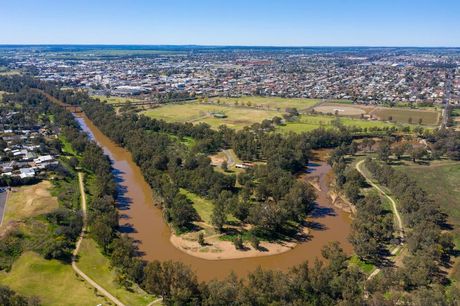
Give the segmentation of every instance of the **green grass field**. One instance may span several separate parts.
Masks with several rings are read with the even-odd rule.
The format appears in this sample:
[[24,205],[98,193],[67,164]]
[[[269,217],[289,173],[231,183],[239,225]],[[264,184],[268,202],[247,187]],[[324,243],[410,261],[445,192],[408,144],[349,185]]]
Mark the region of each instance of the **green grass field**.
[[65,264],[57,260],[46,260],[42,258],[37,254],[32,252],[25,252],[13,265],[12,270],[8,273],[4,272],[0,273],[0,283],[8,286],[19,293],[26,296],[37,296],[43,305],[54,305],[58,306],[65,305],[92,305],[92,306],[100,304],[107,305],[108,303],[104,298],[96,295],[93,289],[82,280],[78,279],[69,264]]
[[236,104],[254,107],[256,106],[266,108],[273,110],[277,110],[284,111],[288,107],[292,108],[296,108],[300,111],[308,108],[313,106],[322,100],[316,99],[290,98],[274,97],[248,96],[244,96],[237,98],[219,97],[215,98],[211,98],[210,101],[223,104],[234,105]]
[[94,240],[86,238],[82,242],[77,265],[82,271],[126,305],[147,305],[155,299],[155,297],[148,294],[138,287],[134,285],[131,292],[127,290],[116,283],[116,273],[111,267],[109,259],[103,255]]
[[[179,104],[168,104],[154,109],[148,110],[142,113],[152,118],[161,119],[171,122],[191,122],[196,123],[203,122],[209,124],[211,127],[216,128],[221,125],[226,125],[231,128],[240,129],[246,126],[261,122],[265,119],[270,119],[276,116],[281,116],[281,113],[274,110],[265,110],[241,107],[201,104],[192,102],[191,103]],[[223,113],[228,117],[226,118],[218,119],[213,117],[212,112],[218,112]]]
[[378,108],[371,113],[375,116],[382,120],[387,120],[391,117],[392,121],[404,124],[408,124],[410,120],[412,124],[419,124],[419,120],[422,120],[421,125],[437,125],[439,120],[440,114],[438,111],[415,109],[389,108]]
[[[208,124],[213,128],[217,128],[221,125],[226,125],[231,128],[240,129],[246,126],[261,122],[265,119],[270,119],[276,116],[282,116],[284,109],[279,112],[275,110],[257,109],[247,107],[218,105],[201,104],[193,102],[184,104],[170,104],[157,108],[145,111],[142,113],[152,118],[161,119],[170,122],[190,122],[195,123],[204,122]],[[337,117],[324,115],[301,115],[298,122],[289,122],[284,126],[278,128],[283,132],[306,132],[320,127],[333,128],[331,122]],[[394,126],[394,123],[379,121],[373,121],[344,117],[340,117],[341,122],[346,126],[355,126],[363,128]],[[211,112],[220,112],[225,114],[227,118],[214,118]]]
[[92,98],[96,98],[106,102],[110,104],[114,104],[130,102],[134,102],[139,101],[139,99],[130,97],[126,97],[110,96],[109,97],[103,96],[94,95]]

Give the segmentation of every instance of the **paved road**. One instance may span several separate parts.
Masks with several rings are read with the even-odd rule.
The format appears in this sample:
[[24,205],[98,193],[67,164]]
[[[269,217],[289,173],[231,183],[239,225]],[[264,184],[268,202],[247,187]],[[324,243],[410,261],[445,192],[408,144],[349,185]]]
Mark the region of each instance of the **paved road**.
[[[391,197],[379,186],[372,182],[370,178],[366,176],[361,167],[365,160],[361,160],[356,164],[356,168],[359,172],[367,181],[370,185],[376,189],[383,195],[388,198],[391,203],[392,210],[394,214],[396,221],[400,238],[400,244],[391,251],[391,255],[395,255],[403,248],[404,244],[404,228],[402,220],[396,204],[395,200]],[[381,271],[378,267],[369,275],[368,279],[371,279],[377,275]]]
[[73,270],[101,293],[118,306],[125,306],[124,304],[106,290],[101,286],[94,281],[77,267],[77,259],[81,244],[82,241],[87,228],[87,208],[86,195],[84,189],[83,179],[83,175],[80,171],[78,174],[80,191],[81,197],[81,204],[83,215],[83,226],[82,231],[76,245],[76,247],[72,255],[72,266]]
[[223,150],[223,151],[227,158],[227,166],[230,167],[234,165],[235,164],[235,160],[233,158],[232,153],[228,150]]
[[2,225],[5,211],[6,209],[6,204],[9,192],[5,189],[7,188],[0,188],[0,225]]

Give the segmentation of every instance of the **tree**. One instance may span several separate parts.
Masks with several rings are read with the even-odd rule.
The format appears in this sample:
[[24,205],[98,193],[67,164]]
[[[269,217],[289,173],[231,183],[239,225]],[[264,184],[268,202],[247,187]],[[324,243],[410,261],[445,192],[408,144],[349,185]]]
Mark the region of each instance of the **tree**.
[[250,238],[250,242],[252,247],[257,250],[259,249],[260,245],[260,241],[256,235],[252,234]]
[[203,232],[200,232],[198,236],[198,243],[202,246],[206,245],[206,242],[205,241]]
[[379,157],[379,159],[385,162],[388,162],[391,152],[391,148],[389,142],[387,141],[382,141],[379,145],[378,150],[377,148],[377,153]]
[[227,218],[225,208],[225,203],[220,202],[222,201],[217,201],[214,205],[213,211],[211,217],[211,221],[213,226],[220,232],[222,232],[224,224],[226,223]]
[[144,271],[145,277],[143,283],[143,287],[148,293],[160,296],[163,298],[163,302],[167,305],[186,305],[195,304],[199,298],[198,282],[195,274],[191,270],[190,268],[179,262],[168,261],[161,263],[157,260],[152,262],[148,263]]
[[228,165],[227,161],[224,160],[221,165],[222,170],[226,172],[228,171]]
[[193,221],[197,220],[197,215],[192,205],[192,203],[185,195],[178,193],[174,198],[170,209],[169,210],[169,215],[174,226],[181,228],[185,227]]
[[234,239],[233,241],[234,245],[237,250],[242,250],[244,248],[243,239],[241,235],[237,235]]

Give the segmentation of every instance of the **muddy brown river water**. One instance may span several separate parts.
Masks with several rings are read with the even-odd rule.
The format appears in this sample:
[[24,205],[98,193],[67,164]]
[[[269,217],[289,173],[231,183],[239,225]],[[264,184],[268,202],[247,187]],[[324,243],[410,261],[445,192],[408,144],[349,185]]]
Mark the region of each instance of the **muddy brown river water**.
[[326,193],[328,189],[326,181],[326,174],[331,170],[328,164],[320,162],[310,165],[311,173],[307,175],[320,177],[319,184],[322,191],[318,192],[317,207],[308,221],[312,227],[309,241],[302,242],[290,251],[276,255],[239,259],[217,260],[207,260],[194,257],[179,250],[170,243],[170,229],[163,219],[161,209],[154,206],[152,190],[144,179],[139,167],[132,160],[131,154],[125,149],[117,145],[108,138],[83,114],[76,114],[77,120],[84,131],[100,145],[113,162],[113,166],[119,190],[118,207],[120,215],[120,222],[121,231],[126,233],[139,242],[139,248],[146,260],[167,260],[180,261],[189,266],[197,273],[199,280],[209,280],[215,278],[223,278],[233,271],[240,276],[244,276],[259,266],[263,268],[287,270],[291,266],[299,264],[307,260],[311,263],[317,257],[321,257],[321,248],[331,241],[339,241],[346,252],[351,252],[351,246],[347,240],[350,230],[350,220],[349,215],[333,207],[329,198]]

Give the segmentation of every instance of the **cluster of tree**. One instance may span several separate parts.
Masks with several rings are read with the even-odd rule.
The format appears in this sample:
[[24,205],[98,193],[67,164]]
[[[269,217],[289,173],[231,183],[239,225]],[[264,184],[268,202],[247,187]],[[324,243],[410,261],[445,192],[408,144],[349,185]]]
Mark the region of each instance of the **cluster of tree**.
[[40,304],[40,300],[36,297],[25,297],[16,293],[16,292],[9,288],[5,286],[0,286],[0,305],[9,306],[39,306]]
[[364,260],[376,264],[381,263],[382,257],[387,255],[387,244],[392,239],[393,229],[392,216],[390,212],[384,209],[380,197],[377,193],[371,193],[361,200],[357,202],[357,212],[352,223],[352,230],[349,239],[352,244],[357,255]]
[[407,245],[411,255],[406,257],[404,261],[404,267],[402,270],[405,289],[411,289],[437,282],[443,281],[443,276],[439,268],[443,263],[448,262],[453,250],[454,246],[451,234],[447,232],[443,232],[443,229],[446,225],[446,215],[441,212],[437,204],[406,174],[391,167],[385,164],[381,164],[374,160],[367,159],[365,163],[366,167],[379,182],[381,184],[389,188],[396,197],[398,201],[398,207],[403,216],[405,226],[408,230],[406,234],[407,238]]
[[222,280],[216,280],[200,284],[189,268],[180,263],[166,262],[152,262],[146,265],[142,286],[147,292],[161,296],[165,305],[335,305],[339,304],[350,305],[364,304],[363,287],[364,275],[356,268],[348,266],[348,258],[337,243],[333,243],[323,248],[322,253],[328,264],[317,260],[311,268],[307,263],[294,267],[287,272],[274,271],[258,269],[249,274],[246,281],[238,278],[233,274]]
[[427,136],[427,140],[432,143],[431,148],[439,152],[439,156],[446,154],[450,159],[455,160],[460,160],[460,131],[456,131],[452,129],[441,129]]

